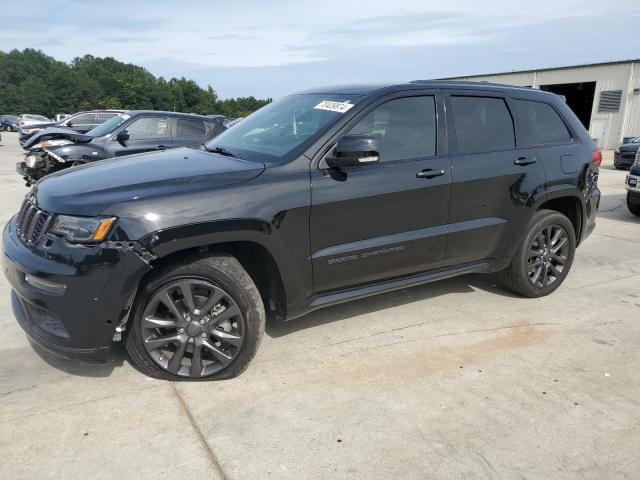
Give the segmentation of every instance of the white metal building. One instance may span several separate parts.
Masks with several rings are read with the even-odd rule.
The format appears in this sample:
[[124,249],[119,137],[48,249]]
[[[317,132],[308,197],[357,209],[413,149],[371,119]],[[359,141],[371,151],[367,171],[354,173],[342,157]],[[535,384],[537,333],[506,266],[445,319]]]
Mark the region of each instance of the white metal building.
[[620,145],[626,138],[640,136],[640,59],[544,69],[469,76],[454,78],[460,80],[485,81],[537,88],[565,96],[568,104],[580,119],[601,148],[612,149]]

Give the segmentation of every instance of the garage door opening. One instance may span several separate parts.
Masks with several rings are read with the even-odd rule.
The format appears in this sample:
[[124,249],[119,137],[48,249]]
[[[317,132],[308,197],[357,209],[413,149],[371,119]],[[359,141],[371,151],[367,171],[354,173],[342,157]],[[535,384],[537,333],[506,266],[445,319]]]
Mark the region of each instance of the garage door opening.
[[551,92],[565,97],[568,105],[573,111],[583,124],[588,131],[590,127],[590,122],[595,93],[596,82],[582,82],[580,83],[557,84],[543,85],[539,86],[541,90]]

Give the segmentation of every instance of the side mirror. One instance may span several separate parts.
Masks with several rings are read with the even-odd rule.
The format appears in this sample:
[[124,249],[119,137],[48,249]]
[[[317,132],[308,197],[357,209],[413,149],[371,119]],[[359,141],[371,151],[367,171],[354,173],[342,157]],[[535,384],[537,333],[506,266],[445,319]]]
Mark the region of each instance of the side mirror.
[[116,137],[116,140],[121,143],[127,141],[130,137],[129,132],[128,134],[127,130],[123,130],[119,132]]
[[361,165],[365,165],[378,162],[379,160],[379,147],[378,140],[372,135],[363,134],[361,135],[345,135],[338,140],[335,150],[334,155],[325,157],[326,162],[329,167],[338,168]]
[[70,120],[66,122],[66,126],[68,127],[72,127],[73,126],[73,122],[74,121]]

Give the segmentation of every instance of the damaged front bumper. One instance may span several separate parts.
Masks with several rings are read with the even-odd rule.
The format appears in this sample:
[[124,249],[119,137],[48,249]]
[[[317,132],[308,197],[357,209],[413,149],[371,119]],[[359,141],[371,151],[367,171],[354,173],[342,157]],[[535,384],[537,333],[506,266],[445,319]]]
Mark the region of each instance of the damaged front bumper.
[[137,286],[145,273],[151,269],[149,256],[141,254],[136,242],[108,242],[98,245],[84,245],[70,244],[64,239],[45,234],[37,245],[27,245],[17,236],[14,218],[4,228],[2,264],[4,273],[12,287],[11,300],[15,318],[31,339],[46,349],[61,356],[91,361],[105,361],[109,355],[115,330],[128,312]]

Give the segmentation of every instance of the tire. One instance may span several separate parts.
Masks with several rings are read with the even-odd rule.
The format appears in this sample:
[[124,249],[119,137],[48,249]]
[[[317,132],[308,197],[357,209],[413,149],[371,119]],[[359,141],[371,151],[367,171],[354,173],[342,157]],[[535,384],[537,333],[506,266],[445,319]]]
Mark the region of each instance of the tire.
[[[124,337],[124,345],[134,366],[143,373],[151,377],[168,380],[219,380],[233,378],[245,370],[257,351],[265,330],[265,310],[260,294],[252,279],[234,257],[224,254],[191,257],[164,266],[142,285],[136,297]],[[217,324],[227,313],[235,315],[223,321],[228,328],[227,332]],[[170,301],[178,310],[167,308],[165,293],[170,294]],[[167,338],[176,338],[174,343],[161,343]],[[172,366],[173,358],[182,352],[176,363]],[[201,311],[192,308],[194,304],[200,305]],[[184,318],[178,317],[170,312],[181,313]],[[190,308],[187,301],[188,296],[192,299]],[[213,315],[216,309],[220,309],[222,313]],[[196,363],[196,349],[200,352]],[[216,300],[217,295],[222,295],[221,300]],[[185,288],[192,295],[185,295]],[[235,343],[228,343],[230,338]],[[156,343],[164,346],[155,347]]]
[[627,196],[626,201],[628,209],[631,213],[637,216],[640,216],[640,201],[636,203],[632,201],[632,196],[630,192],[627,192]]
[[[563,282],[570,270],[574,257],[576,246],[576,239],[574,227],[570,220],[564,215],[558,212],[550,210],[540,210],[533,215],[526,234],[508,267],[498,273],[498,280],[506,288],[524,297],[533,298],[545,296],[556,290]],[[560,243],[560,239],[554,246],[551,241],[558,231],[564,231],[566,242],[562,243],[557,253],[552,252]],[[544,252],[544,247],[538,248],[542,243],[543,247],[547,238],[549,242],[548,253],[532,257],[531,252]],[[545,275],[545,261],[549,266],[546,270],[546,275],[543,280],[532,278],[538,275]],[[564,258],[564,263],[560,264],[559,259]],[[536,266],[537,262],[541,262],[541,266]],[[537,273],[542,268],[542,274]],[[546,284],[546,280],[551,283]]]

